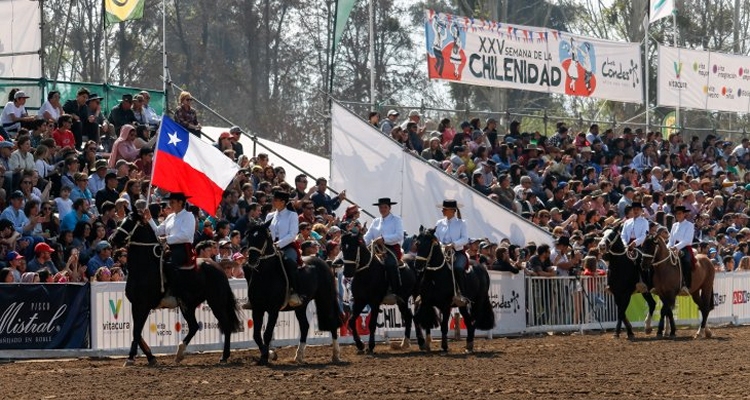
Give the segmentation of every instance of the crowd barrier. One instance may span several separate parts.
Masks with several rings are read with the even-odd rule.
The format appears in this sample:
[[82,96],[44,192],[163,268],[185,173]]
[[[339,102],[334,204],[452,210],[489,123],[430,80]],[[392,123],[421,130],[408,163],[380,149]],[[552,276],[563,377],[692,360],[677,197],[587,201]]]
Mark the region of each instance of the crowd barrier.
[[[47,357],[61,355],[125,355],[130,347],[133,326],[130,305],[125,296],[125,282],[85,284],[13,284],[0,286],[0,358]],[[493,331],[477,333],[481,336],[508,335],[542,332],[555,332],[613,328],[616,322],[616,310],[612,296],[604,290],[606,278],[602,277],[562,277],[552,278],[526,277],[522,274],[491,272],[490,296],[497,323]],[[731,323],[742,324],[750,322],[750,272],[717,273],[714,286],[715,307],[708,321],[713,324]],[[179,310],[152,310],[143,332],[144,338],[156,353],[172,353],[187,333],[187,325]],[[207,304],[203,304],[195,311],[200,328],[189,347],[190,351],[220,350],[224,341],[217,322]],[[399,311],[395,306],[382,306],[378,315],[376,341],[403,337],[404,328]],[[299,329],[293,313],[285,312],[279,316],[274,335],[274,343],[279,346],[297,344]],[[254,347],[252,328],[263,321],[253,321],[248,311],[242,311],[242,331],[232,334],[232,349]],[[679,297],[674,311],[678,325],[697,325],[700,313],[690,297]],[[642,296],[636,293],[626,314],[635,326],[642,326],[648,310]],[[314,303],[307,310],[311,323],[308,344],[330,343],[330,333],[317,330]],[[239,302],[244,302],[248,294],[245,280],[231,280],[230,284]],[[362,335],[368,335],[369,314],[364,314],[355,322],[356,329]],[[454,310],[451,320],[451,331],[466,333]],[[339,332],[342,343],[351,343],[352,337],[348,327],[341,326]],[[657,299],[656,319],[661,306]]]

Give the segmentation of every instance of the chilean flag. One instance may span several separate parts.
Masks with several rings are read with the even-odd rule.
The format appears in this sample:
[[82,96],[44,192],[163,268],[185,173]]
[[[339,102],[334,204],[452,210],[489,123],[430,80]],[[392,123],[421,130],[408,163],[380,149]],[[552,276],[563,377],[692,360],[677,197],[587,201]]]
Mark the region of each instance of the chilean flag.
[[215,147],[192,134],[168,117],[163,116],[157,141],[152,176],[153,185],[170,192],[181,192],[185,194],[189,202],[214,216],[219,205],[224,191],[234,178],[239,170],[239,166]]

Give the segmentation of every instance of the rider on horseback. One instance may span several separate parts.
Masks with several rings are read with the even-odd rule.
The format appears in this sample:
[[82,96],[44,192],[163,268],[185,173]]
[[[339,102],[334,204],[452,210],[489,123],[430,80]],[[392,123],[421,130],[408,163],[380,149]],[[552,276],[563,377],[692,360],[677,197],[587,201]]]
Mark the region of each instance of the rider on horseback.
[[668,247],[673,251],[679,250],[680,262],[683,274],[683,285],[681,289],[681,294],[686,295],[690,294],[689,288],[691,287],[691,272],[693,265],[693,255],[692,244],[694,237],[694,224],[685,219],[688,212],[687,208],[683,206],[678,206],[673,209],[676,220],[672,227],[668,243]]
[[[285,258],[292,262],[282,262],[285,269],[289,282],[291,293],[287,304],[291,307],[297,307],[304,302],[299,294],[298,279],[298,268],[294,268],[294,265],[300,266],[301,262],[300,248],[296,240],[299,230],[299,217],[290,200],[290,193],[278,190],[273,193],[272,205],[274,212],[268,214],[266,221],[271,221],[269,228],[274,241],[274,245],[280,250]],[[251,308],[249,302],[242,307],[245,308]]]
[[462,307],[467,304],[467,300],[461,293],[465,293],[464,276],[465,269],[468,265],[468,259],[464,251],[464,247],[468,244],[469,240],[466,222],[460,218],[460,212],[458,204],[456,200],[444,200],[442,206],[442,211],[444,218],[437,221],[435,232],[435,236],[444,247],[453,251],[453,272],[458,288],[457,292],[453,300],[455,306]]
[[391,214],[391,206],[398,203],[392,202],[390,198],[380,198],[377,203],[372,204],[378,207],[381,217],[375,218],[371,226],[368,230],[364,237],[365,244],[369,246],[373,241],[376,245],[385,247],[384,262],[387,277],[390,284],[391,293],[390,291],[383,300],[383,304],[396,304],[397,296],[401,288],[401,279],[398,267],[402,254],[400,245],[404,237],[404,231],[401,217]]
[[[633,202],[630,206],[632,214],[632,218],[627,219],[624,223],[621,232],[621,239],[628,251],[633,251],[640,247],[644,242],[648,234],[649,228],[649,224],[647,220],[642,217],[642,204],[638,202]],[[648,279],[643,279],[645,272],[641,270],[641,279],[648,283]]]
[[179,306],[175,295],[179,296],[178,269],[192,264],[194,255],[192,245],[196,228],[196,221],[194,215],[186,209],[186,197],[184,193],[174,192],[163,198],[168,201],[173,212],[165,219],[163,223],[157,226],[148,209],[144,210],[144,216],[147,220],[162,244],[166,244],[170,255],[166,265],[166,272],[169,283],[169,288],[159,304],[159,308],[174,308]]

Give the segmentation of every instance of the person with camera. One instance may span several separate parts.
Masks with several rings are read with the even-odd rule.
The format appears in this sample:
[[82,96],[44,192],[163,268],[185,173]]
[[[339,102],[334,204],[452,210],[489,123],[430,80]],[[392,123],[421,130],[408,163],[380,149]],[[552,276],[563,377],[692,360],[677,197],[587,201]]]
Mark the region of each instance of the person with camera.
[[573,256],[569,258],[568,255],[570,248],[570,242],[568,236],[561,236],[556,240],[554,248],[550,254],[550,260],[552,265],[556,266],[558,276],[566,276],[575,275],[576,269],[580,262],[580,253],[574,252]]

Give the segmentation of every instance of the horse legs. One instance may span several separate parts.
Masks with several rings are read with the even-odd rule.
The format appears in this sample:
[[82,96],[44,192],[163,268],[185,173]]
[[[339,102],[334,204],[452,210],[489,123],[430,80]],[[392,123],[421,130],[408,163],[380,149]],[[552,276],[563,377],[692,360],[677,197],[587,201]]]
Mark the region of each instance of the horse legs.
[[[262,325],[264,312],[253,308],[252,313],[252,321],[254,322],[253,331],[253,337],[259,349],[260,354],[260,358],[257,363],[259,365],[267,365],[269,356],[268,351],[268,344],[264,342],[263,337],[263,327]],[[266,327],[266,331],[270,330],[273,331],[273,325],[269,325]]]
[[712,334],[707,324],[707,319],[711,309],[711,300],[710,296],[714,296],[713,295],[712,291],[708,291],[702,288],[700,291],[693,292],[691,295],[693,300],[700,310],[702,318],[701,323],[697,331],[694,336],[696,339],[700,337],[703,330],[705,338],[710,338]]
[[653,330],[652,327],[652,322],[653,314],[655,310],[656,306],[656,302],[653,297],[650,293],[643,293],[642,295],[645,301],[647,302],[649,309],[647,316],[645,320],[645,334],[651,334]]
[[618,316],[615,333],[615,337],[618,339],[621,331],[621,325],[624,324],[625,326],[628,339],[633,339],[634,337],[631,324],[627,318],[626,313],[630,300],[630,294],[624,294],[616,298],[616,303]]
[[130,366],[134,364],[137,353],[137,349],[139,346],[147,358],[149,365],[156,365],[156,359],[152,354],[150,349],[143,339],[142,332],[148,317],[150,310],[135,306],[134,306],[132,311],[134,324],[133,329],[133,339],[128,358],[125,363],[125,366]]
[[182,306],[181,309],[183,316],[187,322],[189,331],[187,335],[179,345],[177,353],[175,357],[175,363],[179,363],[184,360],[185,352],[186,348],[199,329],[199,325],[196,318],[195,313],[195,307],[186,306]]
[[402,322],[405,328],[404,335],[401,345],[401,349],[408,349],[410,346],[410,339],[413,320],[413,316],[412,311],[409,307],[407,302],[400,299],[398,302],[398,306],[402,317]]
[[364,354],[364,345],[360,337],[357,327],[357,320],[361,314],[365,306],[365,304],[355,299],[353,307],[347,324],[349,329],[352,334],[353,339],[358,350],[358,354]]
[[295,313],[300,329],[300,342],[299,342],[295,357],[295,362],[300,363],[304,363],[305,359],[306,341],[308,334],[310,324],[307,318],[306,307],[300,307],[295,309]]
[[448,339],[449,323],[450,321],[452,308],[449,306],[442,310],[441,311],[442,315],[441,324],[440,322],[441,328],[441,348],[442,352],[447,353],[448,351]]
[[338,340],[338,329],[334,329],[330,331],[331,335],[332,343],[332,363],[340,363],[342,362],[339,343]]
[[369,332],[369,337],[367,353],[374,354],[375,342],[375,335],[377,327],[377,321],[379,314],[380,308],[380,304],[370,304],[370,318],[368,326]]
[[459,311],[465,322],[467,330],[467,338],[465,350],[466,354],[470,354],[474,352],[474,340],[475,336],[476,326],[475,322],[472,316],[468,311],[467,307],[460,307]]

